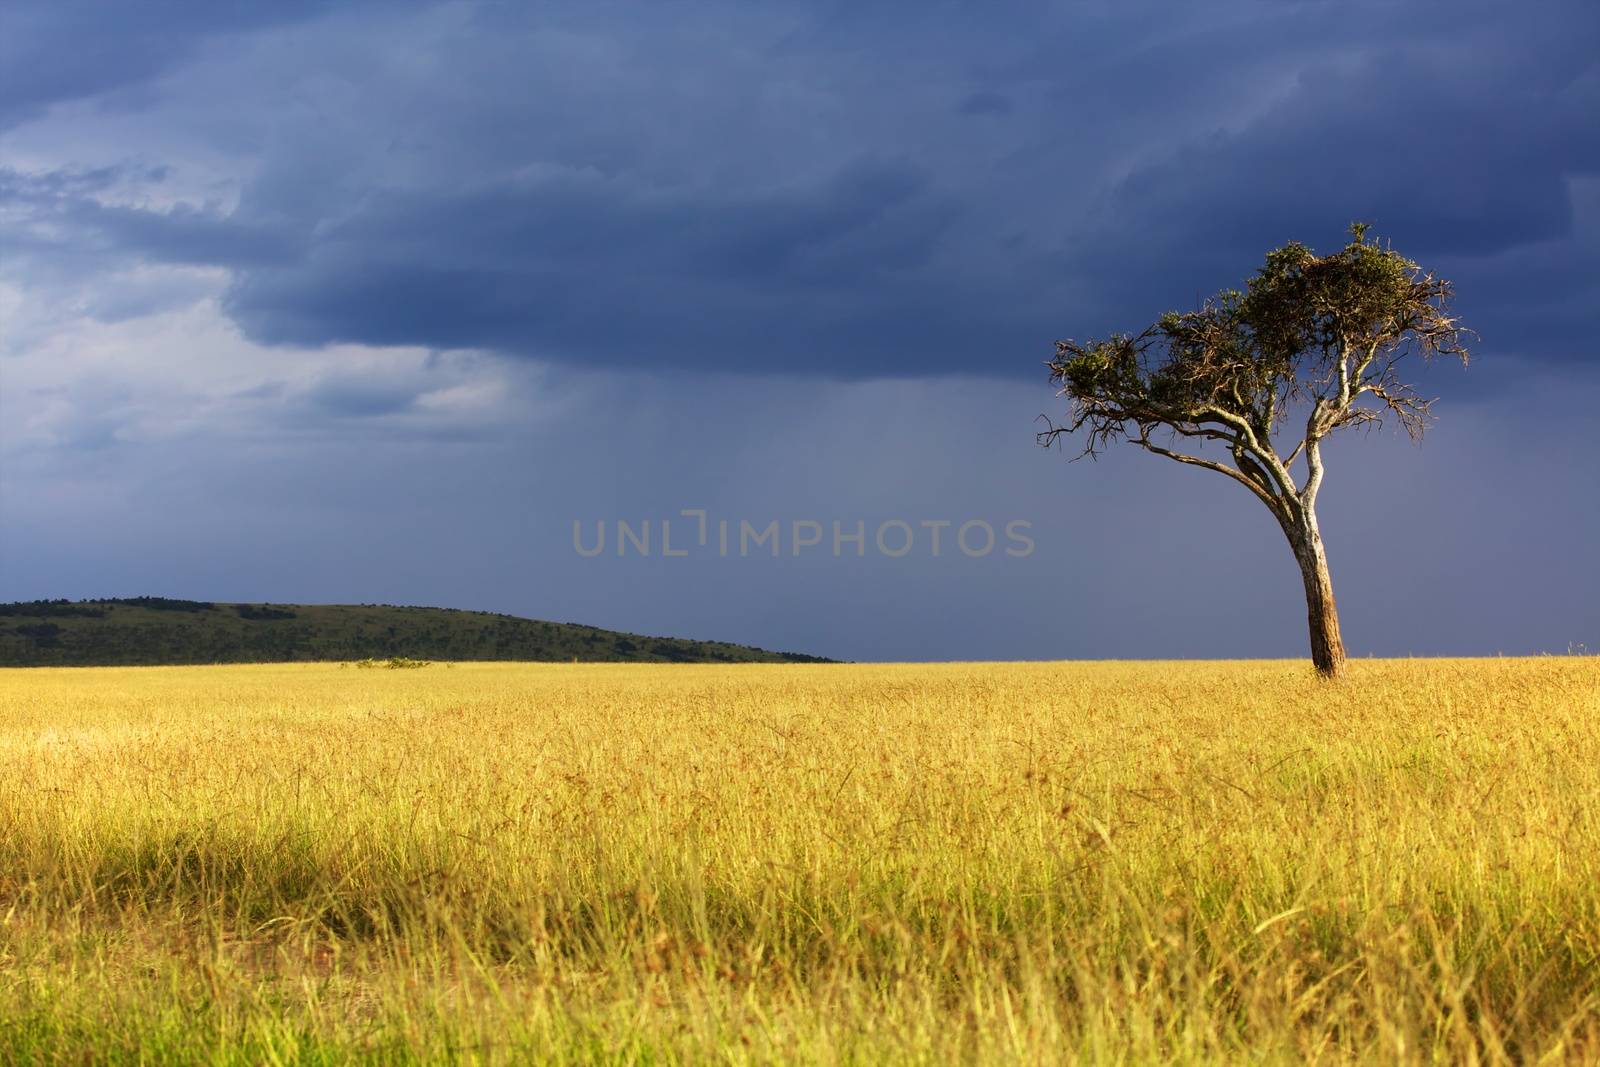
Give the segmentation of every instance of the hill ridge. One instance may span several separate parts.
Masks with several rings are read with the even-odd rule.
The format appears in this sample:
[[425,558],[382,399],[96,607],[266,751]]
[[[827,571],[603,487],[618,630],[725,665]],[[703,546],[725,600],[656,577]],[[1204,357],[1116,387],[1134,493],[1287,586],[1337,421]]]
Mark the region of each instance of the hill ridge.
[[732,643],[646,635],[469,609],[383,604],[304,604],[206,601],[144,596],[78,600],[58,599],[0,603],[0,666],[117,666],[354,660],[396,657],[430,660],[481,660],[722,663],[755,662],[834,662],[825,658]]

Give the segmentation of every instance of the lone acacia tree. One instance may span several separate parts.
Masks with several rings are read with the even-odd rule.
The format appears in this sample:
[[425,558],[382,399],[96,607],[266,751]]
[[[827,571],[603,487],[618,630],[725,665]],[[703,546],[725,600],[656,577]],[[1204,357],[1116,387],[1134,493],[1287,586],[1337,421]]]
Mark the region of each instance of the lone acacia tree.
[[[1347,426],[1374,427],[1390,415],[1416,440],[1429,422],[1429,403],[1398,376],[1405,355],[1467,357],[1464,328],[1446,312],[1453,286],[1367,236],[1365,224],[1355,224],[1343,250],[1321,258],[1297,241],[1271,252],[1244,291],[1223,291],[1192,313],[1169,312],[1142,333],[1088,342],[1058,341],[1056,356],[1048,364],[1052,380],[1070,402],[1070,420],[1037,435],[1047,447],[1063,435],[1084,432],[1083,454],[1094,456],[1110,442],[1124,440],[1181,463],[1216,471],[1243,485],[1265,505],[1286,535],[1303,577],[1314,666],[1325,678],[1340,675],[1345,659],[1333,590],[1315,509],[1324,474],[1322,444],[1330,433]],[[1286,454],[1273,440],[1274,434],[1304,416],[1304,433]],[[1184,438],[1203,450],[1211,442],[1211,456],[1183,450]],[[1296,461],[1304,461],[1301,479],[1294,472]]]

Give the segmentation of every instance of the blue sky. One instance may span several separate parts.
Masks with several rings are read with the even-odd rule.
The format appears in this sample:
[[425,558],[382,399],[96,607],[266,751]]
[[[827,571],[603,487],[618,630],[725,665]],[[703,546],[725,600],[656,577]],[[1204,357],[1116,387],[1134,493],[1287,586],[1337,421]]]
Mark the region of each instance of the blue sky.
[[[1265,511],[1233,484],[1139,453],[1073,464],[1033,446],[1034,418],[1060,410],[1041,368],[1056,338],[1129,329],[1246,277],[1268,248],[1294,238],[1328,249],[1357,218],[1457,284],[1459,315],[1482,335],[1469,368],[1431,367],[1422,376],[1440,420],[1421,449],[1389,430],[1337,443],[1321,508],[1348,643],[1355,654],[1542,652],[1600,646],[1600,494],[1592,456],[1600,378],[1600,10],[1591,3],[795,3],[99,4],[20,1],[0,14],[0,598],[156,594],[220,599],[433,603],[871,659],[1303,655],[1304,615],[1292,559]],[[684,520],[681,509],[762,525],[885,523],[1026,522],[1036,548],[1027,556],[842,551],[760,556],[578,556],[571,524]]]

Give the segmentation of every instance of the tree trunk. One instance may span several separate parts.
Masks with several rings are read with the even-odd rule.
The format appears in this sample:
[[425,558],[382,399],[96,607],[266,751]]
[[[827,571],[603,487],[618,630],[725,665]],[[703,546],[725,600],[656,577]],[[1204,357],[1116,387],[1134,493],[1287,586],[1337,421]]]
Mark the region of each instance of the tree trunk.
[[1303,522],[1286,529],[1302,575],[1307,605],[1311,653],[1314,666],[1323,677],[1331,679],[1343,674],[1346,658],[1326,556],[1314,515],[1307,514]]

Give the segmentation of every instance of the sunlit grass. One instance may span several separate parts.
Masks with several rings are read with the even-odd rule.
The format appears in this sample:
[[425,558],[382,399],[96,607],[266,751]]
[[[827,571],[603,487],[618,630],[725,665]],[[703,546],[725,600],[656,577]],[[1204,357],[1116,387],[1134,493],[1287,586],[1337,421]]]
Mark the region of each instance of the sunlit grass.
[[1289,663],[870,666],[435,665],[411,671],[356,671],[332,665],[0,671],[0,1062],[259,1063],[596,1061],[600,1062],[1375,1061],[1595,1062],[1600,1056],[1600,669],[1591,658],[1360,662],[1333,688]]

